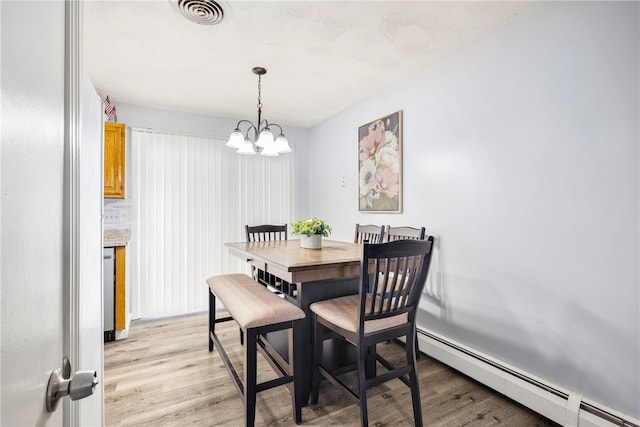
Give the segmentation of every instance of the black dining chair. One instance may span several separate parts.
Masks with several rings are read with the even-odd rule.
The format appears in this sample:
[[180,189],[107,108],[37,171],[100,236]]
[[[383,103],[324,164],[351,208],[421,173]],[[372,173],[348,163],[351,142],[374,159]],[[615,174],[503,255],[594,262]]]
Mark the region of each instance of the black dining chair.
[[[422,240],[404,240],[375,244],[363,244],[359,290],[359,294],[315,302],[309,307],[313,315],[314,339],[312,404],[318,403],[320,380],[324,377],[344,391],[347,397],[360,406],[362,427],[368,425],[368,417],[366,393],[369,388],[397,378],[411,389],[415,426],[422,426],[422,415],[415,354],[416,312],[429,270],[433,245],[433,237]],[[343,367],[333,371],[322,364],[323,345],[327,330],[339,335],[356,348],[357,362],[358,392],[354,391],[336,377],[345,373]],[[375,351],[375,344],[403,337],[406,339],[406,365],[396,367]],[[387,371],[378,376],[367,367],[374,361],[379,362]]]
[[[385,241],[387,242],[399,240],[403,239],[424,240],[426,231],[424,227],[416,228],[408,226],[401,226],[397,227],[387,226],[386,231]],[[420,359],[420,354],[418,342],[416,337],[415,343],[416,347],[416,355],[417,359]]]
[[[259,225],[253,226],[245,225],[246,237],[247,242],[260,242],[265,241],[288,240],[288,224],[282,225]],[[280,284],[275,282],[275,277],[265,272],[259,272],[257,268],[252,265],[251,268],[253,278],[264,285],[278,289]]]
[[381,243],[384,237],[385,229],[384,225],[380,226],[374,225],[364,225],[356,224],[355,229],[354,243],[362,243],[366,240],[370,243]]
[[[406,239],[415,240],[424,240],[426,236],[426,232],[425,227],[416,228],[408,226],[402,226],[394,227],[387,225],[384,231],[384,237],[380,242],[388,242]],[[416,336],[415,345],[416,343],[416,355],[417,359],[420,359],[420,355],[418,341]]]
[[288,236],[287,229],[287,224],[282,225],[261,225],[253,226],[245,225],[246,239],[248,242],[282,240],[287,240]]
[[424,240],[426,231],[425,227],[417,228],[406,226],[395,227],[387,226],[386,228],[387,230],[384,242],[385,241],[388,242],[397,240],[406,239]]
[[[283,225],[254,225],[256,226],[245,225],[246,239],[247,242],[261,242],[281,240],[288,240],[288,226],[286,223]],[[264,271],[260,271],[253,265],[251,265],[251,274],[254,280],[265,286],[271,291],[277,294],[281,294],[282,283],[278,278]],[[243,331],[240,329],[240,342],[243,343],[244,339]]]

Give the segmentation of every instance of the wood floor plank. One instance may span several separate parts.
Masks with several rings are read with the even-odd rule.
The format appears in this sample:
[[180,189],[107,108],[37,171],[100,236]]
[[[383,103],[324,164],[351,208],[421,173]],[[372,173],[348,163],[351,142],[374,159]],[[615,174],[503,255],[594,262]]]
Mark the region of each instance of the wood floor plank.
[[[208,352],[207,313],[149,321],[132,321],[129,338],[105,344],[105,422],[107,426],[237,426],[243,423],[242,402],[217,351]],[[556,424],[423,354],[418,363],[424,425],[437,427],[478,426],[548,427]],[[367,397],[370,426],[413,426],[413,414],[409,389],[397,379],[369,390]],[[338,389],[325,381],[321,386],[318,404],[302,408],[303,426],[359,426],[359,408],[344,397]],[[276,426],[294,426],[290,395],[285,386],[258,393],[255,425]],[[243,349],[239,342],[238,327],[233,321],[217,324],[216,329],[227,352],[242,376]],[[394,342],[378,345],[378,351],[392,362],[402,360],[405,352],[401,344]],[[260,355],[258,361],[258,379],[263,381],[277,377]]]

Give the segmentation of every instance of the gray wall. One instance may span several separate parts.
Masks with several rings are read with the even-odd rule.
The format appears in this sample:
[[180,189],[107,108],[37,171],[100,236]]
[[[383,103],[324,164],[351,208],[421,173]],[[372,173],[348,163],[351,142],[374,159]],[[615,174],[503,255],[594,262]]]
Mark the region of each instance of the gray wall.
[[[548,2],[531,9],[445,59],[309,130],[309,175],[310,213],[326,219],[334,228],[333,238],[351,240],[355,222],[423,226],[439,238],[438,260],[430,274],[439,278],[445,295],[439,306],[425,307],[420,320],[426,327],[584,396],[638,417],[640,413],[639,252],[639,2]],[[357,186],[358,180],[357,127],[397,110],[404,110],[404,214],[358,214]],[[341,176],[346,177],[346,187],[341,187]]]

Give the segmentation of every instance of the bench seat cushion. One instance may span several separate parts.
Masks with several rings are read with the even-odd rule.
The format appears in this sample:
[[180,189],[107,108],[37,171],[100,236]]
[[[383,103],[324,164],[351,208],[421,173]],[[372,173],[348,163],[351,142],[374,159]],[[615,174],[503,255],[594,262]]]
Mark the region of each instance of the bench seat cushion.
[[252,328],[305,318],[305,313],[300,308],[271,292],[248,276],[244,274],[230,274],[210,277],[206,281],[210,289],[225,307],[242,329]]

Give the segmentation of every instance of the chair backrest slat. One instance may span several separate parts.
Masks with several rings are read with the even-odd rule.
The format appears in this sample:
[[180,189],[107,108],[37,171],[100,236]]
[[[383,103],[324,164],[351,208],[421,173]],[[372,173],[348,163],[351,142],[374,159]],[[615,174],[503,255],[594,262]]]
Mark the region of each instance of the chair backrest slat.
[[277,240],[288,240],[287,231],[287,224],[282,225],[263,225],[251,226],[247,225],[245,226],[246,234],[246,240],[249,242],[270,241]]
[[386,228],[387,232],[384,241],[388,242],[393,241],[407,239],[424,240],[426,232],[425,227],[417,228],[407,226],[395,227],[387,226]]
[[358,243],[362,244],[364,241],[368,241],[370,243],[381,243],[384,237],[385,231],[384,225],[379,226],[377,225],[364,225],[356,224],[355,229],[354,243]]

